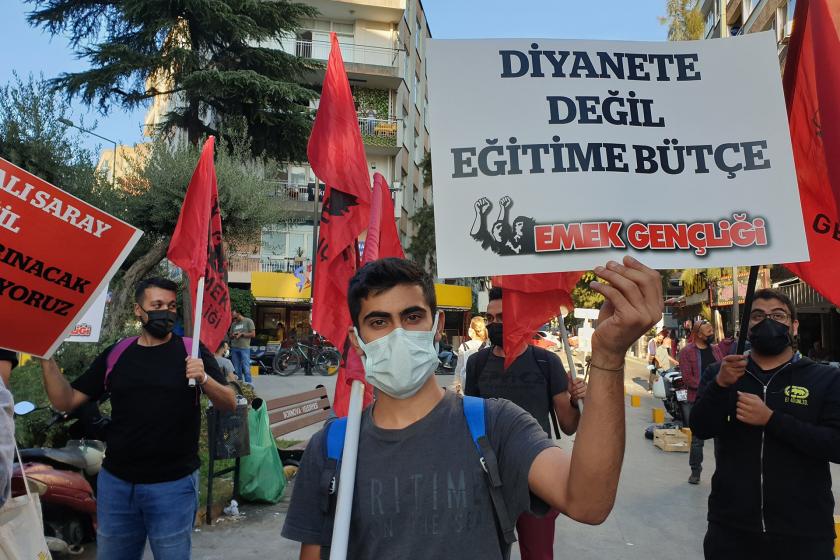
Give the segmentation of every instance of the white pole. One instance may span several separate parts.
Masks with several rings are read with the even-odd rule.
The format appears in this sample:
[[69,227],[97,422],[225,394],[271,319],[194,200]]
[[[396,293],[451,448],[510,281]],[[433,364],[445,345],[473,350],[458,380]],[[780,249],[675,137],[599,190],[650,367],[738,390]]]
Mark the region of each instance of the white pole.
[[[198,282],[195,301],[194,310],[191,357],[194,358],[199,358],[199,349],[202,318],[204,286],[205,284],[205,279],[202,275]],[[196,379],[189,379],[189,386],[193,387],[196,383]]]
[[345,560],[347,556],[357,460],[359,436],[364,394],[364,384],[358,380],[354,380],[352,384],[348,407],[348,412],[343,453],[341,460],[337,501],[332,538],[330,549],[330,560]]
[[[574,361],[573,353],[569,343],[568,334],[562,314],[559,322],[561,337],[566,353],[569,369],[572,379],[577,379],[578,377]],[[581,412],[583,411],[583,402],[578,402]]]

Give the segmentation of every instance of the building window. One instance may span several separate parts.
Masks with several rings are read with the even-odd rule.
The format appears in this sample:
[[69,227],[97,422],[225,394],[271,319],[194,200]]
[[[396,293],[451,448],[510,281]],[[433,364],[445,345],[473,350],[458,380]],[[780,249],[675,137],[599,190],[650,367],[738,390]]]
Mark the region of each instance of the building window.
[[415,71],[414,77],[412,93],[412,99],[415,105],[419,106],[418,99],[419,101],[420,78]]
[[422,24],[420,20],[419,13],[416,20],[415,33],[415,47],[419,56],[423,56],[422,55],[423,31]]

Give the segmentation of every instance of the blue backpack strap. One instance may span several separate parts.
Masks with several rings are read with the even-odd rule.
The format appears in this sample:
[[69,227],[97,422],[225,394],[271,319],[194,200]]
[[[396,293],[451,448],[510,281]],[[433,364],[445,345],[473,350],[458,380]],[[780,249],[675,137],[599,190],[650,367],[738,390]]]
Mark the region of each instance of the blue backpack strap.
[[107,392],[108,390],[108,381],[111,373],[117,362],[124,352],[139,339],[139,336],[135,336],[122,339],[113,346],[106,359],[106,370],[104,378],[104,387]]
[[478,442],[480,438],[485,436],[486,432],[484,408],[484,399],[472,396],[464,396],[463,399],[464,412],[469,430],[477,450],[481,455],[481,448]]
[[516,520],[512,520],[509,515],[502,490],[503,486],[496,456],[486,434],[485,409],[485,400],[479,397],[463,396],[463,403],[464,413],[468,428],[479,455],[479,459],[482,467],[487,476],[487,482],[495,515],[501,532],[500,546],[502,546],[504,558],[509,558],[511,545],[517,540],[514,532]]
[[327,425],[326,444],[327,458],[339,462],[343,454],[343,450],[347,423],[347,417],[341,417],[334,420]]

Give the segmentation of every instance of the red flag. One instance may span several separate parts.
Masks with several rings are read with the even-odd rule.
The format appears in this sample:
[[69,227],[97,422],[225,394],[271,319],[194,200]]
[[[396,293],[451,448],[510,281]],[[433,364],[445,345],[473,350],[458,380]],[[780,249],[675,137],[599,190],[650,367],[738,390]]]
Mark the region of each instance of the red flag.
[[[404,253],[399,241],[395,219],[393,203],[385,178],[377,172],[374,176],[374,190],[370,212],[370,217],[365,244],[365,249],[363,263],[367,263],[379,258],[394,257],[404,258]],[[339,370],[333,407],[337,415],[346,416],[349,403],[350,386],[355,379],[364,382],[364,370],[362,362],[355,352],[349,351],[347,357],[345,366]],[[364,406],[368,405],[373,400],[373,388],[365,382]]]
[[317,177],[334,191],[325,197],[321,223],[325,218],[340,225],[330,229],[329,236],[319,236],[318,254],[321,259],[334,257],[343,251],[345,247],[356,243],[356,237],[367,227],[368,209],[370,202],[370,181],[365,153],[358,118],[336,35],[331,32],[331,49],[319,105],[307,149],[308,160]]
[[788,264],[788,268],[836,305],[840,305],[840,242],[840,126],[840,37],[840,3],[835,0],[800,0],[796,6],[793,35],[790,42],[784,78],[785,91],[793,150],[811,262]]
[[202,308],[202,322],[199,339],[212,351],[216,349],[225,335],[230,321],[230,308],[227,284],[225,280],[226,270],[222,244],[222,231],[214,163],[214,137],[210,136],[203,146],[201,155],[187,190],[176,227],[171,239],[167,255],[168,259],[183,270],[189,279],[192,301],[196,302],[196,292],[199,279],[205,276],[204,302]]
[[496,276],[492,278],[493,285],[503,289],[504,344],[505,356],[505,368],[509,367],[515,359],[531,340],[534,334],[541,326],[560,313],[560,307],[573,308],[571,294],[581,276],[580,272]]

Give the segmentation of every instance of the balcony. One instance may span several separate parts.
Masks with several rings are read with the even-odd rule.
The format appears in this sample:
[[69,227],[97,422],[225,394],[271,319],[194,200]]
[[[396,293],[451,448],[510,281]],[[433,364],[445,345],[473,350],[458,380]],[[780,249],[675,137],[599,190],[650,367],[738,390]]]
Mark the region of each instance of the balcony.
[[[314,204],[315,183],[301,184],[290,183],[287,181],[276,181],[274,191],[268,196],[279,197],[285,200],[282,204],[283,210],[295,214],[302,214],[311,217],[315,211]],[[324,191],[324,185],[322,184],[319,189],[319,203],[323,201]]]
[[[340,46],[349,81],[353,84],[380,89],[397,89],[403,81],[403,71],[406,61],[405,53],[402,49],[357,43],[351,39],[341,38]],[[331,45],[329,39],[315,39],[285,38],[280,43],[280,48],[286,52],[302,58],[321,61],[328,61]],[[318,82],[324,79],[324,68],[315,75]]]
[[388,155],[395,155],[399,152],[398,141],[398,134],[400,121],[394,118],[384,119],[380,119],[373,117],[358,116],[358,121],[364,144],[368,148],[371,153],[376,153]]

